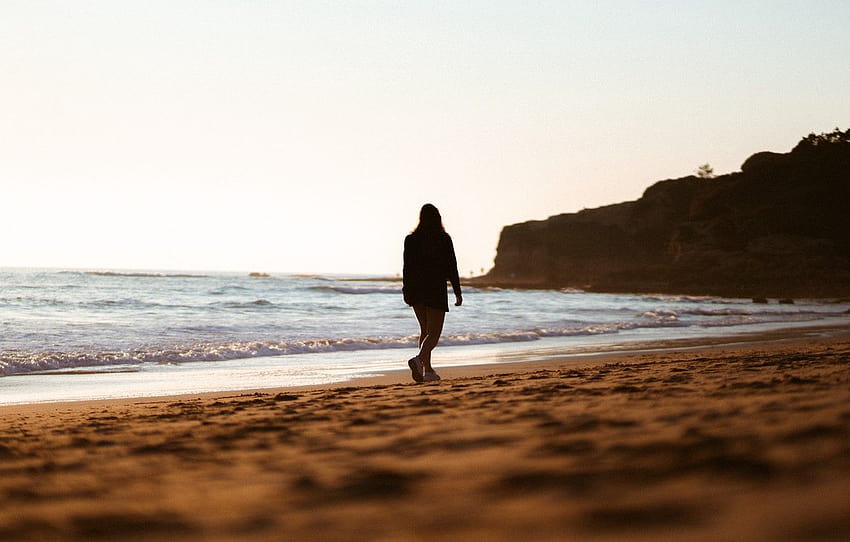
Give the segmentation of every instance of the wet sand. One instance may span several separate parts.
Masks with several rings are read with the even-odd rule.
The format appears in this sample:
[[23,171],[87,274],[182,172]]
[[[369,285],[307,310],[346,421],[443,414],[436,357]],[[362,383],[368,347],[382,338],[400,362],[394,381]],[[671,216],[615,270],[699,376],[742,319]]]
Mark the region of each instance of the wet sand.
[[326,388],[9,407],[0,408],[0,540],[665,540],[848,540],[850,531],[850,335],[788,337],[788,341],[557,360],[523,365],[469,367],[445,371],[443,382],[416,385],[402,372],[379,380]]

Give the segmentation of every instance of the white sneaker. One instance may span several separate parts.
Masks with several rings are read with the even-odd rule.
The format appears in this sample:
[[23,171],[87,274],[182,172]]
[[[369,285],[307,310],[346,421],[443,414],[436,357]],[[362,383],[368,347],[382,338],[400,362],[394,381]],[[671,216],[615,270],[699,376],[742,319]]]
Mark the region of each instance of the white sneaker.
[[428,371],[424,372],[423,378],[425,382],[430,382],[437,381],[441,380],[441,378],[437,373],[432,370],[433,371]]
[[414,381],[419,382],[423,382],[423,365],[418,356],[415,356],[408,361],[408,364],[411,370],[411,375]]

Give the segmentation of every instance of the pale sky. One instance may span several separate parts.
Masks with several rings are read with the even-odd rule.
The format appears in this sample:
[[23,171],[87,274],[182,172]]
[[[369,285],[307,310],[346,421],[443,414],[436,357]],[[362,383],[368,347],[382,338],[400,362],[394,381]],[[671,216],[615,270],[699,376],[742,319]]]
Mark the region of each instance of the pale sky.
[[688,175],[708,161],[718,174],[738,170],[745,158],[760,150],[787,152],[805,134],[850,127],[850,1],[784,1],[446,1],[327,2],[313,1],[72,1],[0,0],[0,187],[2,195],[0,266],[392,274],[400,272],[402,242],[425,202],[437,204],[454,239],[461,275],[491,268],[501,227],[509,224],[638,198],[654,181]]

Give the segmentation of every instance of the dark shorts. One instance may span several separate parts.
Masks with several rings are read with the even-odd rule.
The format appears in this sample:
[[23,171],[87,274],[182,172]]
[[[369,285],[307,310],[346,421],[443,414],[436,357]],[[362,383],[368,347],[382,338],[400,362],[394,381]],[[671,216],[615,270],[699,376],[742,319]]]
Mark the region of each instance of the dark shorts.
[[405,302],[411,306],[424,305],[431,308],[449,312],[446,281],[444,279],[441,283],[437,282],[412,286],[405,284],[404,291]]

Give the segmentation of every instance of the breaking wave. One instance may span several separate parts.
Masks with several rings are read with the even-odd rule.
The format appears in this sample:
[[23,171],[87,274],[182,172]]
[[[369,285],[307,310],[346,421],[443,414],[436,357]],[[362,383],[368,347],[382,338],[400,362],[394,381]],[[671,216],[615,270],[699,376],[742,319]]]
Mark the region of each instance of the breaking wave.
[[[124,351],[31,352],[23,351],[8,351],[0,354],[0,375],[8,375],[86,367],[129,365],[148,363],[174,363],[220,361],[272,356],[279,356],[346,351],[408,348],[415,347],[419,341],[417,336],[392,338],[335,338],[281,341],[234,341],[219,343],[201,343],[189,346],[165,348],[143,348]],[[495,333],[463,334],[444,336],[441,340],[441,345],[454,346],[526,341],[531,341],[550,336],[583,335],[614,332],[622,328],[591,326],[584,329],[560,330],[532,330]]]
[[[418,344],[418,336],[402,337],[332,338],[280,341],[231,341],[218,343],[208,342],[184,346],[156,348],[150,347],[119,351],[33,351],[13,350],[0,353],[0,375],[12,375],[87,367],[123,366],[150,363],[174,363],[223,361],[262,357],[364,350],[412,348]],[[486,333],[451,334],[441,337],[441,346],[458,346],[535,341],[545,337],[562,337],[613,334],[630,329],[687,325],[662,318],[643,322],[623,322],[607,324],[579,325],[561,328],[542,328]],[[719,325],[738,325],[739,321],[730,321]]]
[[[156,273],[134,272],[95,271],[86,271],[81,273],[83,274],[91,276],[114,277],[154,278],[208,278],[210,275],[175,273]],[[79,272],[65,272],[71,274],[75,274]]]
[[308,288],[309,290],[325,292],[331,292],[343,294],[352,294],[356,295],[371,294],[395,294],[397,295],[401,293],[401,288],[397,287],[359,287],[337,286],[320,285],[318,286],[312,286]]
[[[742,308],[707,309],[703,308],[681,309],[665,309],[661,308],[643,312],[639,316],[646,320],[671,324],[681,321],[683,325],[700,325],[708,327],[723,325],[739,325],[745,323],[796,322],[811,320],[817,320],[827,316],[839,314],[833,311],[799,310],[749,310]],[[693,317],[701,317],[701,320],[695,321]]]

